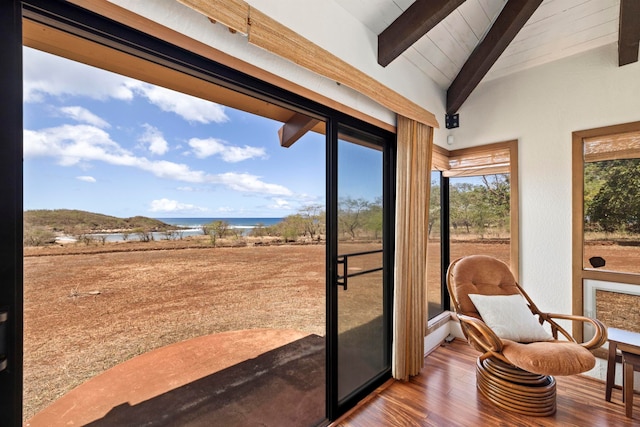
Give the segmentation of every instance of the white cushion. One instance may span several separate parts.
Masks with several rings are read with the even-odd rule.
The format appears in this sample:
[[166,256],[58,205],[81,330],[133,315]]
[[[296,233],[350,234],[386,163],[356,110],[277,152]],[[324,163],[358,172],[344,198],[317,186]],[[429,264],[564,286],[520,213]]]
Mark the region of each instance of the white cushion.
[[469,294],[469,296],[483,320],[496,334],[500,338],[523,343],[541,341],[547,341],[553,339],[550,333],[544,329],[530,310],[524,297],[520,294],[508,295],[487,295]]

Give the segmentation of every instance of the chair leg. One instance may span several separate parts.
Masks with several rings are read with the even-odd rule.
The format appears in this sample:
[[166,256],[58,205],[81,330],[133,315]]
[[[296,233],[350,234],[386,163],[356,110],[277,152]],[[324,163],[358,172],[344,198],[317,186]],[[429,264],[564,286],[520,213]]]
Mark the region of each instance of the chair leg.
[[554,414],[556,410],[556,383],[554,377],[535,374],[520,369],[493,358],[483,360],[477,359],[477,387],[486,398],[496,405],[504,409],[521,414],[531,416],[548,416]]

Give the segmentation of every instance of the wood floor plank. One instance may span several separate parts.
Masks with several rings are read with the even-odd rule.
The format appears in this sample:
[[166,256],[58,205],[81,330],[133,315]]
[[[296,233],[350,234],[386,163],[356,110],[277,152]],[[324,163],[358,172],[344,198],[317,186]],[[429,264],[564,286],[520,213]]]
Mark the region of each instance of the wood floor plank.
[[397,381],[378,391],[364,403],[332,425],[338,427],[411,426],[430,427],[491,426],[551,427],[568,426],[590,427],[613,426],[619,427],[640,426],[640,398],[634,398],[633,419],[626,418],[621,390],[614,389],[611,403],[604,400],[604,382],[585,376],[557,377],[557,412],[550,417],[526,417],[498,408],[487,400],[476,390],[475,365],[478,353],[464,341],[456,340],[449,344],[444,344],[425,359],[425,365],[420,374],[406,382]]

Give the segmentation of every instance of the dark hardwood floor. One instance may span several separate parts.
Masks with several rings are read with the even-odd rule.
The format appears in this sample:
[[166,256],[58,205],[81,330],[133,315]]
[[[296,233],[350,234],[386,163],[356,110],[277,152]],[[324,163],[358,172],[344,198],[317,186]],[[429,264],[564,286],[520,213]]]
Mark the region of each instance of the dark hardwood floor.
[[489,402],[476,390],[475,363],[478,353],[462,340],[456,340],[449,344],[444,344],[426,358],[421,374],[406,382],[390,381],[370,396],[356,408],[332,425],[343,427],[406,426],[576,426],[584,427],[589,426],[640,426],[640,396],[635,395],[633,419],[626,418],[621,390],[614,388],[612,402],[605,402],[604,382],[585,376],[557,377],[557,413],[548,417],[527,417],[502,410]]

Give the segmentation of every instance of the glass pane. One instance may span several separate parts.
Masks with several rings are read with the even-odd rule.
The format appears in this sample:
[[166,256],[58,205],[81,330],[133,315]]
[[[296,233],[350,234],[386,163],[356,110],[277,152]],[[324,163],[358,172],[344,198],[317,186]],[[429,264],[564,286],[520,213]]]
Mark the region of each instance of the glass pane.
[[[257,100],[260,109],[282,119],[263,117],[26,48],[24,52],[25,95],[24,152],[24,423],[28,424],[123,425],[104,415],[123,417],[129,426],[145,424],[136,416],[154,414],[157,420],[144,419],[148,424],[160,424],[164,416],[176,425],[185,425],[185,415],[192,424],[210,425],[213,412],[229,426],[236,419],[258,419],[268,425],[317,425],[325,419],[326,250],[325,245],[326,146],[323,121],[285,150],[280,144],[277,132],[294,112]],[[136,372],[136,387],[121,387],[121,372]],[[131,100],[106,93],[129,93]],[[177,408],[189,408],[179,415]]]
[[441,173],[438,171],[432,171],[431,176],[431,187],[429,213],[428,244],[427,296],[428,304],[428,315],[430,319],[436,316],[444,311],[442,301],[442,281],[441,274],[442,270],[441,261],[441,201],[440,197],[441,181]]
[[339,264],[338,273],[346,284],[338,292],[338,400],[343,400],[390,365],[385,343],[386,338],[383,313],[384,303],[382,260],[383,236],[382,184],[383,154],[380,150],[340,140],[338,148],[338,257]]
[[584,237],[583,264],[584,268],[595,268],[612,271],[640,274],[640,158],[632,159],[608,160],[585,163],[584,168]]
[[497,174],[466,177],[450,178],[450,248],[452,261],[462,256],[476,254],[492,255],[510,265],[510,183],[509,174]]

